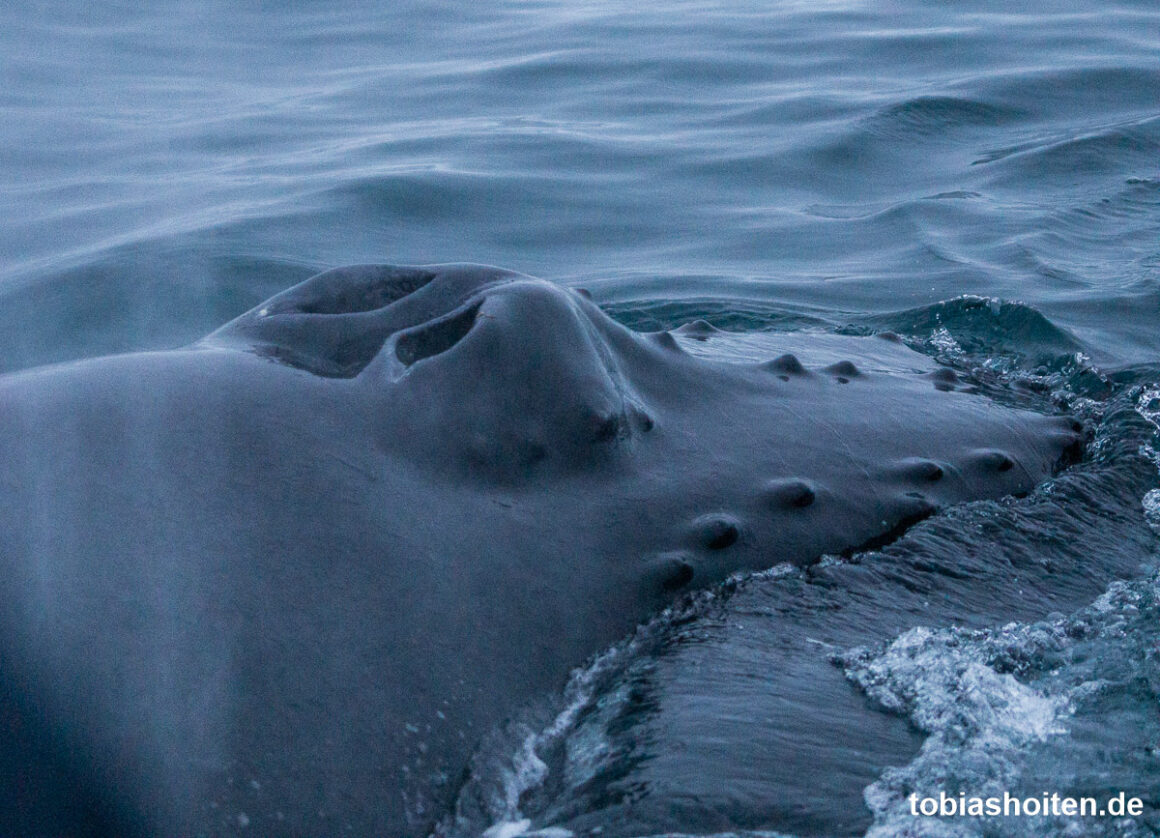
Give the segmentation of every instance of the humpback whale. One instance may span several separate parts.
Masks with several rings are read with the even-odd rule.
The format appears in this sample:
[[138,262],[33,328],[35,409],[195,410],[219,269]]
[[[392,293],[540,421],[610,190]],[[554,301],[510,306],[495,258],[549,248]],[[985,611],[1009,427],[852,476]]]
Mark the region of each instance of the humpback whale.
[[4,834],[218,835],[244,829],[268,835],[425,835],[446,811],[477,743],[522,704],[563,686],[569,672],[683,594],[741,571],[790,562],[803,565],[879,542],[947,504],[1028,492],[1075,452],[1080,436],[1074,421],[999,405],[927,357],[883,337],[773,336],[764,360],[713,357],[702,348],[730,337],[703,323],[652,333],[633,332],[610,319],[586,294],[521,274],[477,265],[362,266],[333,269],[285,291],[186,349],[96,358],[0,377],[0,820]]

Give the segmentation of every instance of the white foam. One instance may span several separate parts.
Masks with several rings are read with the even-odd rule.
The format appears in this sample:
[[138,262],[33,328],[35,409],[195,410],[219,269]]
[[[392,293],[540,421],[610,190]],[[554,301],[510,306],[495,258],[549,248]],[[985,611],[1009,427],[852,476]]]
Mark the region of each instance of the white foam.
[[963,350],[961,346],[945,326],[940,325],[931,332],[928,342],[933,348],[950,358],[961,358],[964,354]]
[[[863,792],[865,801],[876,817],[868,838],[896,835],[901,825],[914,824],[907,797],[914,791],[923,796],[937,796],[949,776],[971,773],[978,782],[971,794],[1000,795],[1017,780],[1017,757],[1031,744],[1065,731],[1063,720],[1071,709],[1066,697],[1050,696],[1018,681],[1012,674],[998,672],[985,662],[984,648],[990,639],[989,633],[919,627],[904,633],[878,654],[861,648],[840,657],[848,677],[885,708],[907,717],[929,735],[917,757],[906,767],[889,769]],[[923,835],[953,837],[976,834],[976,824],[922,820]],[[1010,625],[998,631],[999,636],[1014,629]]]
[[526,834],[526,832],[531,823],[527,818],[519,821],[503,822],[495,824],[486,830],[483,834],[483,838],[517,838]]
[[[1157,429],[1160,434],[1160,386],[1152,386],[1142,390],[1136,404],[1136,411]],[[1152,489],[1143,496],[1142,505],[1146,521],[1153,531],[1160,535],[1160,489]],[[1160,469],[1160,451],[1157,450],[1156,440],[1142,445],[1140,453]]]
[[1142,499],[1142,505],[1146,521],[1153,531],[1160,535],[1160,489],[1152,489],[1146,493]]
[[574,838],[574,833],[563,828],[553,827],[529,831],[531,823],[530,819],[522,819],[517,821],[511,821],[498,823],[489,828],[482,834],[482,838]]

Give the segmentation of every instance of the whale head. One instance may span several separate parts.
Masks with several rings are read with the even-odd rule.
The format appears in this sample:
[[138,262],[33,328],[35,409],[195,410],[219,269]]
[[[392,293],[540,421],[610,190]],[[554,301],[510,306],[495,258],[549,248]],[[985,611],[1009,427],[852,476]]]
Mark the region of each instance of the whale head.
[[582,293],[509,271],[470,265],[402,267],[368,265],[327,271],[263,303],[187,349],[99,358],[0,377],[0,575],[0,684],[30,723],[0,731],[0,749],[19,771],[59,763],[64,773],[33,793],[34,810],[55,816],[61,789],[79,788],[128,820],[110,834],[225,834],[241,812],[262,833],[426,835],[447,806],[479,740],[522,705],[559,689],[571,670],[682,595],[735,573],[877,546],[948,504],[1033,491],[1079,443],[1071,420],[1003,406],[971,391],[973,382],[894,341],[826,335],[730,335],[696,323],[671,332],[637,333],[613,321]]

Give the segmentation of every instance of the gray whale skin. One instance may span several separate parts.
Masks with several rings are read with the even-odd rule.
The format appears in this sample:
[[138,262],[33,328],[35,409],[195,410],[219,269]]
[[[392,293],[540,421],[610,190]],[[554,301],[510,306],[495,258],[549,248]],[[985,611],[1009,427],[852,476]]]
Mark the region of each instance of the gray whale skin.
[[583,294],[532,277],[475,265],[367,266],[329,270],[279,295],[185,350],[110,356],[0,377],[0,573],[0,829],[6,834],[217,835],[241,830],[270,835],[422,835],[445,813],[477,742],[519,706],[562,687],[570,671],[683,593],[741,570],[810,562],[881,539],[946,504],[1028,491],[1051,474],[1080,438],[1072,420],[1009,409],[965,390],[953,372],[888,339],[785,338],[798,351],[753,364],[708,359],[688,349],[725,336],[702,324],[672,332],[635,333],[612,321]]

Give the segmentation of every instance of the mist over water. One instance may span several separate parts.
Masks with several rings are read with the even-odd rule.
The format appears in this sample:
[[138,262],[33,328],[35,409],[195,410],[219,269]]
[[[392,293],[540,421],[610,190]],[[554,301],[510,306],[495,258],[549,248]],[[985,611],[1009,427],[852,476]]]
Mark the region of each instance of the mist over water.
[[[945,835],[1151,834],[1160,827],[1160,729],[1157,725],[1155,530],[1160,363],[1160,13],[1152,2],[678,2],[649,7],[610,1],[257,3],[66,4],[13,0],[0,8],[0,371],[125,350],[183,346],[316,270],[360,262],[495,264],[587,289],[617,319],[650,330],[702,318],[731,331],[897,332],[907,344],[977,378],[987,394],[1008,404],[1078,414],[1089,430],[1084,460],[1027,498],[967,505],[933,517],[893,544],[806,572],[778,572],[741,580],[666,617],[580,674],[554,707],[530,709],[526,727],[482,752],[447,823],[449,832],[554,828],[616,836],[761,830],[800,835],[898,835],[913,827],[897,804],[911,790],[1010,788],[1033,794],[1126,791],[1147,801],[1145,817],[1129,822],[947,821]],[[1004,734],[1012,694],[1056,709],[1050,733]],[[978,703],[955,703],[970,688]]]

